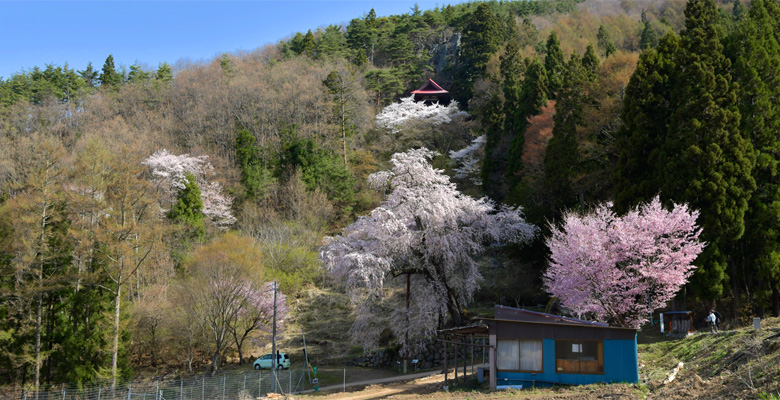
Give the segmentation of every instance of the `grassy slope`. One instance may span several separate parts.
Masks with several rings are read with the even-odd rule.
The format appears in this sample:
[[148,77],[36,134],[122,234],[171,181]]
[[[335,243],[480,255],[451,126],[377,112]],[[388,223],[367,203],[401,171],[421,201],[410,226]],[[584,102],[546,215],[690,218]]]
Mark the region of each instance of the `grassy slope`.
[[[769,338],[780,333],[780,318],[771,318],[762,321],[762,330],[754,331],[752,327],[745,327],[716,334],[700,333],[685,339],[672,339],[664,337],[647,326],[640,335],[640,377],[646,384],[650,392],[648,397],[669,399],[682,398],[756,398],[762,393],[780,393],[780,337]],[[662,383],[680,361],[684,363],[676,381],[666,385]]]

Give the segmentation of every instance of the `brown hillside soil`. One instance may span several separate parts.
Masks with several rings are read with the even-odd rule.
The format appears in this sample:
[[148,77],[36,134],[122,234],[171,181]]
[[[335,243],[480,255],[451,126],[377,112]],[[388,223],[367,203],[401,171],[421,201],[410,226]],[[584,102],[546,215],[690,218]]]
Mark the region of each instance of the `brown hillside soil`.
[[640,398],[640,390],[632,385],[594,385],[575,387],[543,388],[520,390],[506,390],[490,392],[481,387],[457,387],[448,392],[443,392],[444,374],[440,374],[409,381],[397,382],[381,385],[372,385],[354,390],[345,392],[335,391],[293,396],[296,399],[345,400],[400,399],[427,399],[431,400],[470,399],[527,399],[542,400],[565,399],[599,399]]

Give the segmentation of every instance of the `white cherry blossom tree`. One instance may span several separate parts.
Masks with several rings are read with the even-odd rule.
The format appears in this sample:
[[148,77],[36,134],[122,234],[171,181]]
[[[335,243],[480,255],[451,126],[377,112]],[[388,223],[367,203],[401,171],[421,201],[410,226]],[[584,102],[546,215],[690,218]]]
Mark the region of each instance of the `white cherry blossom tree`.
[[[463,309],[470,301],[481,280],[475,257],[489,245],[526,242],[535,235],[537,228],[525,222],[520,209],[503,206],[497,208],[488,198],[476,199],[459,192],[447,176],[427,162],[437,153],[423,148],[392,155],[393,170],[374,173],[369,178],[370,185],[390,192],[384,202],[367,216],[361,217],[346,229],[343,235],[331,239],[321,250],[321,261],[333,276],[344,283],[350,296],[357,306],[357,319],[351,331],[354,340],[369,349],[375,346],[384,327],[388,326],[403,345],[404,354],[408,354],[411,346],[432,335],[448,313],[455,325],[465,324]],[[404,286],[408,291],[406,297],[402,295]]]
[[395,132],[399,132],[403,125],[411,121],[424,121],[434,125],[438,125],[451,122],[454,118],[464,118],[468,116],[466,112],[459,110],[456,100],[446,106],[435,103],[430,105],[426,105],[422,102],[416,102],[411,95],[410,97],[402,98],[400,103],[394,103],[384,108],[376,117],[376,124],[381,127]]
[[153,154],[141,163],[151,168],[155,183],[163,193],[166,200],[172,205],[176,193],[183,188],[186,181],[186,174],[190,173],[194,176],[201,191],[201,196],[203,203],[203,214],[218,226],[226,226],[231,225],[237,220],[232,214],[232,198],[223,194],[221,183],[207,180],[207,176],[213,171],[213,167],[208,161],[208,156],[201,156],[195,157],[188,154],[175,155],[163,148]]
[[479,150],[481,150],[486,142],[486,135],[482,135],[472,140],[470,145],[457,151],[450,151],[450,158],[457,166],[453,169],[456,174],[453,178],[460,179],[464,179],[468,178],[473,185],[481,185],[482,181],[480,175],[480,168],[481,156]]

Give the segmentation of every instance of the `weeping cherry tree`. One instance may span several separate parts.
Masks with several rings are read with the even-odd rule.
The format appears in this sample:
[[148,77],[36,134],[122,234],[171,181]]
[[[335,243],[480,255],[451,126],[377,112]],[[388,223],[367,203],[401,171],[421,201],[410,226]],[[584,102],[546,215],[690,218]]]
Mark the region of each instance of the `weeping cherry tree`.
[[[388,326],[403,345],[402,354],[407,355],[427,338],[433,336],[448,312],[454,326],[465,324],[463,309],[470,301],[481,280],[475,257],[491,245],[528,242],[535,234],[538,228],[525,222],[520,209],[505,206],[497,207],[488,198],[476,199],[459,192],[448,177],[427,162],[438,153],[423,148],[394,154],[391,159],[394,169],[369,175],[369,182],[374,188],[390,191],[384,202],[367,216],[361,217],[346,229],[343,235],[333,238],[322,248],[320,258],[333,277],[345,283],[349,295],[356,305],[356,320],[351,330],[353,340],[368,349],[376,347],[381,333]],[[405,284],[406,296],[401,295]]]

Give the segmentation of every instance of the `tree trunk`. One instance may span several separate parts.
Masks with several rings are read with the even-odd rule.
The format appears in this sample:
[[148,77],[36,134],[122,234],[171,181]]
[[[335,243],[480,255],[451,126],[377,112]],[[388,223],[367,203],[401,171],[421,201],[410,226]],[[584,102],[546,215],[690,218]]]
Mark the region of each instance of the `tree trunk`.
[[[40,381],[41,357],[41,335],[42,313],[42,295],[40,292],[38,296],[36,317],[35,342],[35,366],[34,387],[36,391],[36,400],[38,395]],[[39,291],[40,289],[41,283],[39,279]]]
[[776,317],[780,317],[780,290],[778,290],[778,288],[777,284],[776,284],[772,286],[772,305],[773,315]]
[[120,300],[121,302],[121,276],[117,278],[116,283],[114,306],[113,334],[111,367],[112,381],[112,390],[116,387],[117,379],[118,344],[119,334]]
[[345,104],[344,95],[342,91],[342,97],[340,100],[341,122],[341,126],[343,146],[343,153],[345,165],[348,165],[347,156],[346,133],[345,128],[346,119],[345,114]]
[[217,372],[219,367],[220,357],[220,352],[218,351],[213,354],[212,361],[212,376],[215,376]]
[[452,292],[448,287],[447,290],[448,294],[448,298],[447,305],[448,311],[452,319],[454,326],[463,326],[463,316],[461,308],[458,300],[456,294]]

